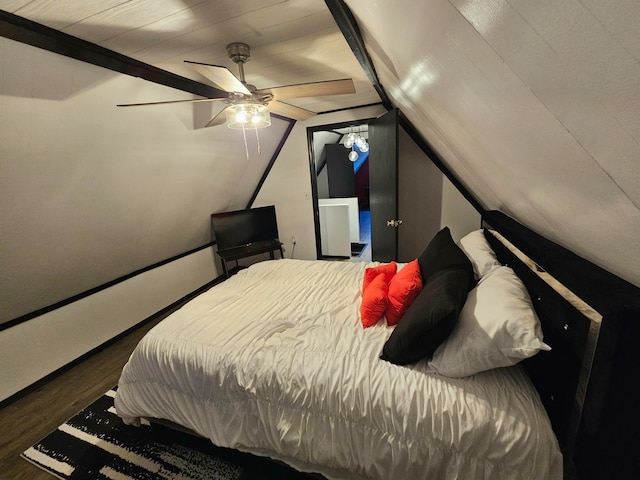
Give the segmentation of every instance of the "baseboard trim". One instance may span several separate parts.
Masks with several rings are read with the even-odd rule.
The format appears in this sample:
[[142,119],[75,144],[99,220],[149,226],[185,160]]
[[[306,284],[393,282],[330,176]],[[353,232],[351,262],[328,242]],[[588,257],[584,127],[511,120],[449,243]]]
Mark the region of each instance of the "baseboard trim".
[[67,298],[47,306],[13,319],[0,323],[0,331],[7,329],[29,320],[33,319],[70,304],[130,279],[138,275],[142,274],[190,255],[199,251],[213,246],[217,242],[213,241],[201,246],[179,254],[135,271]]
[[225,280],[225,276],[221,275],[213,280],[195,290],[136,324],[105,342],[90,350],[84,354],[52,372],[26,387],[8,397],[0,402],[0,409],[5,407],[22,398],[70,369],[86,360],[146,324],[163,316],[166,316],[178,309],[186,303],[215,285],[220,283]]

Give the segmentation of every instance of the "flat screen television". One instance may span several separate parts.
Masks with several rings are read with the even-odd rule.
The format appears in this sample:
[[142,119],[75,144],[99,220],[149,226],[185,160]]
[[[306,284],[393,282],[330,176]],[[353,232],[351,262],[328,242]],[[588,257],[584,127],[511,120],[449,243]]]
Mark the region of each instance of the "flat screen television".
[[278,241],[278,233],[276,217],[275,206],[268,206],[250,209],[216,213],[211,215],[212,227],[218,250],[219,251],[241,246],[249,246],[253,244],[263,244],[272,241]]

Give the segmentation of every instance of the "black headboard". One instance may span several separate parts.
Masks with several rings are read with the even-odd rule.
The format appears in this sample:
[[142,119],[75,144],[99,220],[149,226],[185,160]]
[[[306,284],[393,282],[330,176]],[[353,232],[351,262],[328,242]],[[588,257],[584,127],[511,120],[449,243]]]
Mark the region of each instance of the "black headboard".
[[542,323],[545,340],[553,350],[541,353],[522,363],[540,394],[562,447],[568,469],[574,468],[579,479],[640,478],[640,350],[636,344],[640,342],[640,289],[543,237],[497,210],[483,213],[485,235],[501,262],[512,267],[526,285]]

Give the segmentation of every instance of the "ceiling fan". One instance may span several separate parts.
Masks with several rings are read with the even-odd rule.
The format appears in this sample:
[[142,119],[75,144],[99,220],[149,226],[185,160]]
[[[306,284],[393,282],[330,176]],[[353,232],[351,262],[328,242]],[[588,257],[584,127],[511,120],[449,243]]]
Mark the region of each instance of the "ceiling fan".
[[315,112],[280,101],[286,99],[355,93],[355,88],[351,78],[258,89],[245,81],[244,64],[248,62],[251,56],[249,44],[240,42],[227,44],[227,55],[239,68],[239,78],[225,67],[184,60],[189,65],[212,82],[215,87],[228,93],[218,98],[207,98],[117,105],[121,107],[154,105],[186,102],[223,101],[229,105],[210,120],[204,127],[220,125],[225,123],[232,128],[260,128],[270,124],[267,110],[273,113],[297,120],[305,120],[313,116]]

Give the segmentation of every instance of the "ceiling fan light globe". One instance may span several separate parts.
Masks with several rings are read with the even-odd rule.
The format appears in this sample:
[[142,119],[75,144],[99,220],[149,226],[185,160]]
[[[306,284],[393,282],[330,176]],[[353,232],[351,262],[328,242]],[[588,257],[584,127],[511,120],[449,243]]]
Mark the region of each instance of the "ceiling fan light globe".
[[238,104],[227,107],[226,111],[227,123],[227,127],[233,129],[253,128],[256,129],[267,127],[271,125],[270,115],[266,106],[261,104]]
[[353,150],[350,153],[349,151],[348,157],[350,161],[354,162],[357,160],[359,156],[357,152]]
[[365,142],[362,146],[359,147],[361,152],[363,152],[364,153],[369,151],[369,144]]
[[246,123],[246,121],[247,115],[245,111],[238,111],[235,115],[235,122]]

